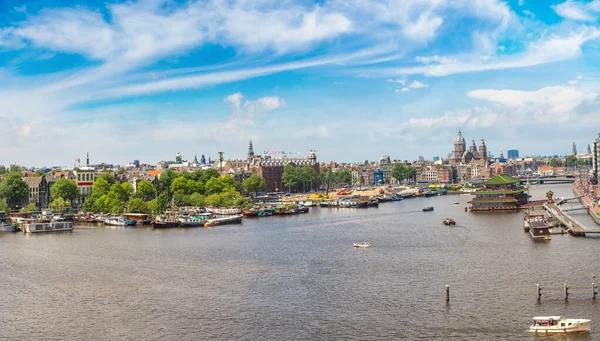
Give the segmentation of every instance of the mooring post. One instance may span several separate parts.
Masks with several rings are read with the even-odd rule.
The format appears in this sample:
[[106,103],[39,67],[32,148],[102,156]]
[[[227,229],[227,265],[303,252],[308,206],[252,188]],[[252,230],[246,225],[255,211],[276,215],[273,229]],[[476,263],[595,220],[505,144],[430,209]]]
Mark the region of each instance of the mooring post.
[[449,302],[450,298],[449,293],[449,285],[446,285],[445,289],[446,295],[446,302]]
[[564,283],[564,292],[565,300],[568,300],[569,293],[567,283]]
[[537,299],[538,301],[541,300],[542,292],[541,293],[542,288],[538,283],[537,285]]
[[597,287],[594,281],[592,284],[593,300],[596,300],[597,296]]

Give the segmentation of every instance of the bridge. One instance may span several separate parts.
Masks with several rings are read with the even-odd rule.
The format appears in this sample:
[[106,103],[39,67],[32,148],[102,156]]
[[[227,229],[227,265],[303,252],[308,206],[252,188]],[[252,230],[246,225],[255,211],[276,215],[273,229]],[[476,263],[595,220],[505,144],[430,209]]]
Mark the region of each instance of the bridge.
[[[553,203],[544,204],[544,208],[551,214],[555,217],[567,228],[568,232],[575,236],[584,236],[587,234],[600,234],[600,229],[587,229],[579,222],[564,211],[568,210],[561,210],[557,205]],[[582,209],[581,207],[577,209]],[[587,207],[584,208],[587,209]]]
[[534,177],[536,178],[522,179],[521,180],[521,184],[558,184],[573,183],[575,182],[575,178],[568,178],[564,177],[560,178],[556,177]]

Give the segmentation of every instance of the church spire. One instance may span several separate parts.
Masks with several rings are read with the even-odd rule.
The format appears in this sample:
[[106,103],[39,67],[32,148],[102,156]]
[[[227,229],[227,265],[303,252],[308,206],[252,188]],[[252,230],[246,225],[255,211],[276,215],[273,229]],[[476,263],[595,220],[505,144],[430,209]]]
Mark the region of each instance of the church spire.
[[254,156],[254,154],[252,141],[250,138],[249,142],[248,155],[248,159],[252,159]]

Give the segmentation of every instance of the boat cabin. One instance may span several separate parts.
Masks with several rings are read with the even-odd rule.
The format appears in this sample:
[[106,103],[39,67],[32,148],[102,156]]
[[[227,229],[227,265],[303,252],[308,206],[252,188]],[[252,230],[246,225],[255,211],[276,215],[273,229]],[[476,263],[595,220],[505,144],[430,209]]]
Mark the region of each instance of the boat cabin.
[[[557,326],[561,319],[561,316],[542,316],[540,317],[534,317],[533,320],[533,326],[542,327],[546,327]],[[566,326],[562,326],[560,327],[564,327]]]
[[124,215],[125,219],[126,220],[140,222],[149,222],[149,216],[148,214],[134,213],[129,213]]

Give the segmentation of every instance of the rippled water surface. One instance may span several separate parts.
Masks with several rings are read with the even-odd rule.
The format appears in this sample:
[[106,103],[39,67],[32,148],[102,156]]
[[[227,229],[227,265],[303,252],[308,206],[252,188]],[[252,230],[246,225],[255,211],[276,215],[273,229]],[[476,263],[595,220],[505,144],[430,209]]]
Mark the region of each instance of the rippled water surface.
[[[340,339],[363,340],[399,339],[422,340],[509,340],[538,339],[527,332],[531,316],[549,314],[592,319],[592,333],[582,335],[542,338],[546,340],[600,340],[600,306],[591,299],[592,275],[600,275],[600,238],[576,238],[569,235],[555,235],[549,243],[533,243],[522,230],[522,213],[464,213],[468,195],[448,196],[384,203],[377,209],[312,209],[308,215],[246,219],[243,224],[210,228],[154,230],[150,228],[106,229],[102,227],[78,227],[71,233],[36,235],[0,233],[0,339],[38,340],[243,340],[325,340]],[[531,194],[539,200],[549,188],[560,196],[572,196],[569,185],[549,186],[533,187]],[[564,281],[584,289],[571,289],[571,300],[564,302],[561,290]],[[357,241],[369,241],[374,247],[356,250],[351,244]],[[536,282],[545,287],[543,301],[536,301]],[[458,225],[450,227],[441,224],[444,217],[454,218]],[[576,218],[585,224],[594,224],[590,218],[578,212]],[[444,285],[450,285],[451,302],[445,303]],[[421,212],[425,206],[435,206],[435,212]]]

